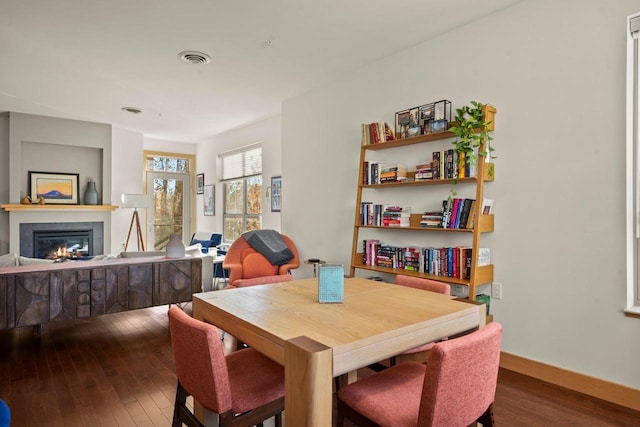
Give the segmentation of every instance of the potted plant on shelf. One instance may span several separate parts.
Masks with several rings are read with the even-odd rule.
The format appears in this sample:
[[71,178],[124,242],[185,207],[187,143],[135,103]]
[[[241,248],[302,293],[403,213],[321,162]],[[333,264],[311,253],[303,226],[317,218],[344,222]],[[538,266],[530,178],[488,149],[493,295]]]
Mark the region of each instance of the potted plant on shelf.
[[[493,131],[492,121],[485,120],[485,104],[472,100],[469,104],[457,109],[455,118],[453,123],[449,130],[457,137],[452,143],[459,156],[463,156],[472,165],[476,164],[478,156],[483,156],[485,160],[493,157],[493,149],[490,143],[493,139],[491,132]],[[488,167],[488,176],[492,176],[493,172],[493,167]],[[456,182],[455,178],[451,184],[455,186]],[[456,195],[452,187],[451,195]]]

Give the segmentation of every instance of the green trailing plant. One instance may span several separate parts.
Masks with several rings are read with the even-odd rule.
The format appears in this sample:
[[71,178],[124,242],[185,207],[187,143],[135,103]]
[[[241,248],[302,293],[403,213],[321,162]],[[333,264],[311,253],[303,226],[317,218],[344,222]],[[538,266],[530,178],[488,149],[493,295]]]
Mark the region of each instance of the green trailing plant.
[[[484,120],[483,104],[476,101],[471,101],[470,104],[457,109],[454,124],[449,130],[456,136],[456,140],[452,142],[459,154],[463,152],[466,158],[473,162],[477,161],[477,156],[481,156],[485,157],[489,156],[493,157],[493,149],[490,143],[493,139],[490,129],[491,122]],[[484,150],[480,149],[484,142]]]
[[[463,153],[466,159],[473,164],[477,161],[477,156],[481,156],[485,157],[489,156],[493,158],[493,149],[490,143],[493,139],[491,132],[491,122],[484,119],[484,104],[476,101],[471,101],[469,104],[457,109],[453,125],[449,130],[457,137],[452,143],[459,156]],[[453,179],[450,198],[458,194],[454,190],[457,181]]]

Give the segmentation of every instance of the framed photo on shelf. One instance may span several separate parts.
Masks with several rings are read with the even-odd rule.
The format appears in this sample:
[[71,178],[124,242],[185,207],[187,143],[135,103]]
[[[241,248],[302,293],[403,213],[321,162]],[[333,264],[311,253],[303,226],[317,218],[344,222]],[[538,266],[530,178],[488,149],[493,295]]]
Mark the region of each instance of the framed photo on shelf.
[[204,173],[201,173],[196,175],[196,194],[203,194],[204,188]]
[[282,180],[281,176],[272,176],[271,179],[271,212],[281,212],[281,188]]
[[203,196],[204,216],[215,216],[215,185],[203,185]]
[[396,112],[395,119],[395,131],[397,139],[402,139],[407,138],[407,132],[409,127],[410,121],[410,110],[404,110],[402,111]]
[[419,115],[419,108],[417,107],[409,110],[409,123],[407,131],[407,137],[413,137],[421,134],[421,129]]
[[33,203],[41,196],[47,204],[79,204],[79,174],[67,173],[37,172],[33,171],[29,171],[29,193]]

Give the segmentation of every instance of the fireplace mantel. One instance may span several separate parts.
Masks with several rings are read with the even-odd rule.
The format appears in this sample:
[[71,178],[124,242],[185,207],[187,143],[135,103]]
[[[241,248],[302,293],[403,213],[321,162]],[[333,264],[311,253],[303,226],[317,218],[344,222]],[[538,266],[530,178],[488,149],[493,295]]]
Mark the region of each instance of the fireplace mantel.
[[23,204],[1,204],[0,208],[6,211],[114,211],[120,206],[114,205],[55,205]]

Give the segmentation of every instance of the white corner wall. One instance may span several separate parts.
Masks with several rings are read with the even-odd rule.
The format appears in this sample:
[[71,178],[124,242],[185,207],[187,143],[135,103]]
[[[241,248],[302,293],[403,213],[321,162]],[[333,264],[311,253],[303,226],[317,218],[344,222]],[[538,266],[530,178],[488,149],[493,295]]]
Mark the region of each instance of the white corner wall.
[[[270,177],[282,174],[281,145],[281,120],[279,115],[258,122],[217,135],[210,140],[197,145],[197,173],[204,173],[205,179],[205,185],[215,184],[215,216],[204,216],[202,195],[196,195],[196,222],[198,231],[223,233],[223,196],[222,185],[219,179],[219,164],[218,155],[223,152],[232,150],[258,142],[262,143],[263,169],[263,196],[262,200],[263,206],[262,225],[263,229],[281,230],[280,212],[270,212],[270,200],[266,196],[266,190],[270,183]],[[287,180],[283,177],[283,201],[286,196]]]
[[[393,121],[395,111],[441,99],[450,99],[456,108],[474,99],[497,106],[495,141],[496,155],[496,181],[485,186],[487,197],[495,198],[496,231],[488,236],[495,265],[495,281],[503,283],[504,299],[491,301],[495,319],[504,325],[503,351],[640,390],[640,320],[623,316],[625,301],[625,170],[625,17],[640,10],[637,0],[606,2],[595,0],[532,0],[523,2],[430,41],[344,76],[341,80],[284,103],[282,114],[282,170],[283,178],[282,230],[299,242],[300,258],[317,257],[349,266],[359,158],[360,122]],[[418,235],[413,244],[427,244],[430,236]]]

